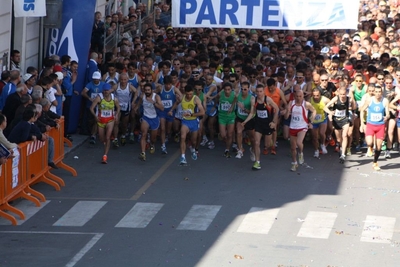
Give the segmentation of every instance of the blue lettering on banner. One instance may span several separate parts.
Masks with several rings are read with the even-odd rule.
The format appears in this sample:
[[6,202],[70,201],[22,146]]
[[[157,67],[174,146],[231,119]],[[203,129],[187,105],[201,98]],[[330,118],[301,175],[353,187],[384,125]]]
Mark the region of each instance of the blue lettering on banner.
[[[180,11],[180,24],[186,24],[186,15],[194,14],[197,8],[197,1],[195,0],[181,0]],[[187,4],[190,4],[190,8],[187,8]]]
[[[280,15],[279,4],[277,0],[264,0],[263,11],[262,22],[262,26],[267,26],[278,27],[281,21],[273,20],[269,17],[271,16],[278,16]],[[286,21],[282,15],[282,25],[283,27],[287,27],[287,25]],[[277,11],[271,7],[278,7]]]
[[[196,24],[202,24],[202,21],[205,20],[209,20],[211,24],[216,24],[216,21],[214,9],[211,0],[204,0],[203,3],[200,8],[199,15],[196,20]],[[208,14],[206,14],[206,8],[208,12]],[[200,15],[200,14],[202,14],[201,18]]]
[[34,11],[35,9],[35,0],[24,0],[23,10],[26,11]]
[[260,6],[260,1],[258,0],[242,0],[241,6],[247,6],[246,19],[246,25],[250,25],[249,26],[253,24],[253,19],[254,7],[256,6]]
[[[234,0],[223,0],[221,1],[220,18],[220,24],[225,24],[226,22],[226,16],[229,16],[230,19],[232,24],[234,25],[238,25],[239,24],[237,18],[235,14],[235,12],[237,12],[239,5],[238,6],[238,1]],[[228,9],[228,5],[230,5],[233,7],[230,9]]]

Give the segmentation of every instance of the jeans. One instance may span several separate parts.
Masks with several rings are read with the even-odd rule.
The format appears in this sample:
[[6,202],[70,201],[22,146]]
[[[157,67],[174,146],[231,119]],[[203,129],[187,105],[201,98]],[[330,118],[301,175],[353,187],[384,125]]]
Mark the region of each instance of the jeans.
[[48,139],[48,163],[52,163],[53,162],[54,154],[54,140],[53,138],[49,136]]

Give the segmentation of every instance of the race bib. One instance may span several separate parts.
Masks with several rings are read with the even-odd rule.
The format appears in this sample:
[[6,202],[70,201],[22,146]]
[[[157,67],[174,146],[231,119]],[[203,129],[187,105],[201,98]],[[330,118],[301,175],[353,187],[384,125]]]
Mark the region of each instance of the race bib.
[[112,117],[112,110],[101,110],[101,117],[105,118],[109,118]]
[[128,104],[126,103],[121,104],[120,102],[120,106],[121,110],[126,111],[128,107]]
[[171,108],[172,106],[172,100],[162,100],[162,101],[164,108]]
[[97,97],[98,93],[91,93],[91,99],[95,99]]
[[382,121],[382,114],[380,113],[371,113],[370,118],[372,123],[373,122],[378,122]]
[[316,115],[314,119],[316,121],[320,121],[322,117],[322,115],[320,114],[316,114]]
[[246,116],[249,114],[243,110],[244,109],[238,108],[238,114],[241,115]]
[[214,106],[214,101],[212,99],[208,99],[206,103],[208,107],[209,106]]
[[301,121],[300,120],[300,116],[293,116],[292,114],[292,121],[297,122]]
[[356,101],[357,107],[357,108],[361,107],[362,103],[362,101]]
[[221,103],[220,107],[222,111],[229,111],[230,107],[231,109],[231,104],[229,103]]
[[346,110],[335,110],[335,112],[334,116],[337,117],[345,117],[346,115]]
[[268,114],[267,110],[257,110],[257,116],[260,118],[268,118]]

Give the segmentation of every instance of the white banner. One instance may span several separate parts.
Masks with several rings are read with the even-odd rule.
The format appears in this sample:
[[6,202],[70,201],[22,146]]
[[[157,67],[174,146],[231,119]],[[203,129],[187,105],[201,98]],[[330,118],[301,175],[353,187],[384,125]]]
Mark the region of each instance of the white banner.
[[14,16],[17,17],[41,17],[46,16],[46,0],[14,0]]
[[244,0],[172,0],[172,27],[199,27],[222,28],[239,28],[297,30],[330,29],[357,29],[359,1],[353,0]]

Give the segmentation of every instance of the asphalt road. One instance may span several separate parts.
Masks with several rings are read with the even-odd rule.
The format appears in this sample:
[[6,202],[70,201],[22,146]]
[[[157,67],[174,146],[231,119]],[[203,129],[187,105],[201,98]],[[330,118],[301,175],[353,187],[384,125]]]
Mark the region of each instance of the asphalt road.
[[33,186],[47,197],[47,201],[39,208],[24,199],[13,204],[25,211],[28,218],[15,226],[0,218],[0,266],[94,266],[99,267],[118,266],[282,266],[397,266],[400,258],[400,214],[398,206],[400,199],[400,174],[399,154],[393,151],[391,160],[380,159],[381,172],[374,172],[371,167],[372,159],[356,154],[350,156],[344,165],[339,163],[338,156],[331,147],[328,154],[315,159],[310,144],[306,144],[305,159],[310,168],[300,166],[297,172],[290,172],[289,144],[281,141],[276,155],[261,155],[261,171],[252,171],[247,147],[243,159],[223,158],[223,145],[219,142],[213,151],[202,147],[198,161],[193,161],[187,152],[188,167],[179,166],[178,144],[168,144],[169,155],[162,155],[158,144],[155,154],[148,154],[146,163],[138,160],[139,146],[133,143],[110,151],[108,165],[101,165],[102,149],[100,145],[91,146],[86,142],[66,156],[64,162],[76,169],[79,175],[75,177],[63,170],[51,171],[64,179],[66,186],[59,192],[44,183]]

